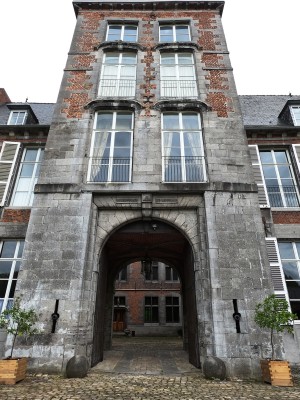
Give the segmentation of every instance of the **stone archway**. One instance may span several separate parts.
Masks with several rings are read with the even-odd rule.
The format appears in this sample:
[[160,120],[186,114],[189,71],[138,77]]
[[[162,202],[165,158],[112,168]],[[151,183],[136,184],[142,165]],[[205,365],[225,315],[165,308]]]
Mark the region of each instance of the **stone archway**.
[[121,265],[146,257],[163,262],[176,268],[181,278],[182,288],[183,313],[184,347],[188,350],[190,362],[196,367],[200,367],[198,331],[196,303],[194,258],[192,246],[183,234],[178,229],[166,222],[158,219],[145,220],[141,219],[124,225],[112,233],[107,240],[101,252],[95,311],[92,360],[92,366],[103,360],[103,350],[111,347],[111,332],[113,288],[114,279]]

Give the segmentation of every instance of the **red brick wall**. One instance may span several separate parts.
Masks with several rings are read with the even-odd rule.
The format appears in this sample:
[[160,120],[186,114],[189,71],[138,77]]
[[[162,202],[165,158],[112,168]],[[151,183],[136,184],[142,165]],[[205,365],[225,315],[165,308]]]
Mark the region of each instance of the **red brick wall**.
[[278,211],[276,212],[272,212],[273,220],[274,224],[300,224],[300,211],[294,211],[288,212],[282,211]]
[[84,110],[83,108],[89,101],[93,100],[89,91],[92,86],[90,80],[91,71],[97,61],[95,49],[99,44],[98,33],[100,29],[100,22],[110,17],[117,19],[124,19],[128,18],[141,20],[141,39],[140,43],[145,49],[145,54],[142,60],[144,67],[144,83],[140,86],[141,91],[139,100],[142,104],[146,115],[151,116],[151,106],[155,101],[155,74],[158,67],[153,64],[153,53],[155,44],[153,21],[164,18],[171,21],[180,18],[191,18],[198,33],[198,44],[203,50],[202,64],[204,69],[203,73],[207,81],[206,86],[208,93],[206,101],[212,109],[221,117],[227,117],[229,112],[233,110],[231,97],[226,96],[229,90],[227,70],[222,70],[225,66],[223,54],[208,54],[204,52],[223,50],[224,39],[219,34],[218,26],[219,12],[210,10],[184,11],[154,11],[150,12],[136,11],[113,11],[103,10],[99,11],[81,10],[78,17],[82,19],[81,29],[76,46],[77,53],[89,53],[73,55],[71,66],[77,71],[69,71],[67,79],[69,95],[64,98],[64,106],[61,111],[68,118],[82,118]]
[[4,209],[3,216],[2,214],[1,222],[24,223],[28,223],[29,221],[31,210],[29,209]]
[[163,280],[157,282],[145,281],[144,277],[141,273],[141,262],[132,263],[128,268],[127,277],[127,281],[125,282],[116,281],[115,288],[115,296],[126,296],[126,305],[129,306],[129,310],[130,320],[128,321],[130,324],[139,325],[144,324],[144,300],[145,296],[160,297],[164,297],[169,296],[171,292],[164,289],[172,289],[172,292],[180,293],[181,284],[178,282],[167,282]]

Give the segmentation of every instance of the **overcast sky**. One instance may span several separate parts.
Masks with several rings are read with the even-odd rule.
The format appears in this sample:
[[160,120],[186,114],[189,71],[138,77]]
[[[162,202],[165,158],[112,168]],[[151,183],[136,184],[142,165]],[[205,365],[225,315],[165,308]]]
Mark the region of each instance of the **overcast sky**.
[[[27,98],[32,102],[55,102],[56,100],[75,25],[75,16],[71,0],[53,0],[49,1],[37,0],[2,0],[0,10],[0,86],[5,88],[12,101],[23,101]],[[300,94],[300,71],[299,31],[300,0],[286,0],[282,2],[271,0],[226,0],[223,18],[223,23],[237,87],[239,94]]]

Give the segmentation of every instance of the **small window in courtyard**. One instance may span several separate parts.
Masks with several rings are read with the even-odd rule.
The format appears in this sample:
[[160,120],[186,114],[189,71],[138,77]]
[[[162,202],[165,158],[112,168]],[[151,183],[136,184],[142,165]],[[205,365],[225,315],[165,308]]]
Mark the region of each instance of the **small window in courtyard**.
[[145,297],[145,301],[144,318],[144,322],[147,323],[158,323],[159,321],[159,314],[158,297]]
[[180,314],[179,297],[166,297],[166,322],[169,323],[179,323],[180,321]]
[[26,121],[27,113],[27,111],[12,111],[9,118],[8,123],[8,125],[24,125]]
[[300,126],[300,106],[291,106],[291,110],[293,121],[295,126]]

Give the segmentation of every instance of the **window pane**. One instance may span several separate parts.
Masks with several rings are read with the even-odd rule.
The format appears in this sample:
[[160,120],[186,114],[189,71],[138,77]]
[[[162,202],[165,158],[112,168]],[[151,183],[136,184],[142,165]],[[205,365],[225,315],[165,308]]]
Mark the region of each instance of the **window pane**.
[[136,64],[136,61],[137,57],[135,53],[123,53],[122,56],[122,64]]
[[173,37],[173,26],[169,25],[171,26],[161,26],[160,29],[160,39],[161,41],[172,42],[174,40]]
[[9,298],[13,298],[14,296],[14,294],[17,280],[16,282],[16,280],[12,280],[12,281],[9,293]]
[[115,135],[115,147],[130,147],[131,137],[131,133],[129,132],[116,132]]
[[168,130],[179,129],[179,114],[163,114],[163,129]]
[[272,164],[273,162],[272,155],[270,151],[260,151],[260,158],[262,163],[270,163]]
[[193,64],[193,58],[192,54],[186,53],[180,53],[182,54],[178,54],[178,63],[181,64]]
[[113,114],[111,113],[99,113],[97,116],[96,130],[97,129],[111,129],[112,127]]
[[122,129],[131,129],[132,127],[132,113],[124,113],[119,112],[117,113],[116,124],[116,128],[117,130]]
[[300,319],[300,300],[299,302],[295,301],[291,301],[290,303],[291,307],[291,311],[296,314],[298,315],[298,319]]
[[284,164],[288,163],[287,156],[285,151],[275,151],[274,154],[275,154],[275,158],[277,163],[286,163]]
[[15,267],[13,277],[15,279],[17,279],[20,268],[21,263],[20,261],[16,261],[15,263]]
[[119,54],[121,53],[117,53],[109,52],[111,53],[106,53],[105,56],[105,64],[118,64],[119,62]]
[[124,36],[123,40],[126,41],[128,41],[135,42],[137,38],[137,27],[135,26],[125,26],[124,32]]
[[276,180],[275,185],[277,182],[277,178],[275,168],[274,166],[269,166],[263,165],[263,171],[265,179],[271,178]]
[[190,41],[189,30],[188,26],[182,26],[178,25],[180,26],[176,26],[176,41]]
[[291,175],[289,166],[278,166],[278,170],[281,178],[291,178]]
[[281,259],[295,259],[292,243],[288,242],[281,242],[279,243],[278,243],[280,255]]
[[286,281],[288,292],[290,299],[300,299],[300,281]]
[[184,113],[182,116],[183,129],[199,129],[199,124],[198,115],[193,113],[193,114]]
[[162,53],[161,56],[161,64],[175,64],[175,54],[169,53]]
[[0,280],[0,298],[4,298],[5,296],[7,286],[8,282],[8,280]]
[[151,305],[151,297],[145,297],[145,305]]
[[152,321],[150,322],[157,323],[159,322],[158,308],[159,307],[153,307],[152,310]]
[[0,259],[0,278],[3,279],[8,279],[9,277],[12,265],[12,261],[1,261]]
[[36,161],[37,157],[38,151],[37,149],[27,149],[25,153],[24,161],[29,161],[33,162]]
[[112,40],[110,41],[116,40],[120,40],[121,38],[121,26],[116,25],[112,25],[107,29],[109,29],[108,32],[107,40]]
[[153,297],[151,298],[152,302],[152,305],[158,305],[158,297]]
[[295,262],[289,261],[291,262],[282,262],[285,279],[289,280],[300,279],[299,272],[298,273],[297,263]]
[[17,243],[16,241],[10,241],[8,240],[3,242],[3,245],[1,253],[1,258],[14,258],[15,251]]
[[30,163],[32,164],[23,164],[21,168],[21,171],[20,176],[23,177],[32,177],[33,174],[34,164]]

